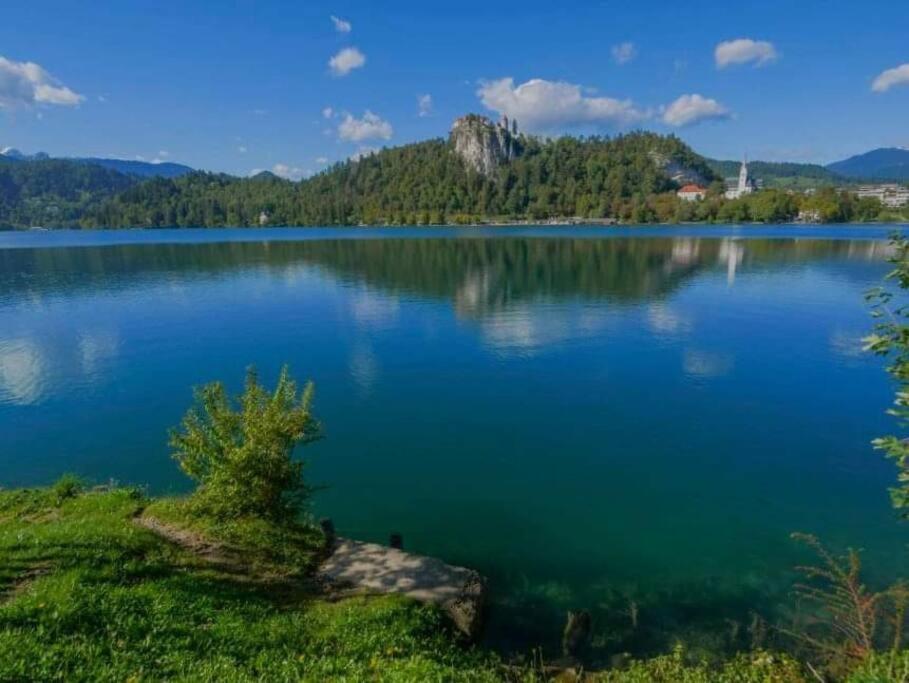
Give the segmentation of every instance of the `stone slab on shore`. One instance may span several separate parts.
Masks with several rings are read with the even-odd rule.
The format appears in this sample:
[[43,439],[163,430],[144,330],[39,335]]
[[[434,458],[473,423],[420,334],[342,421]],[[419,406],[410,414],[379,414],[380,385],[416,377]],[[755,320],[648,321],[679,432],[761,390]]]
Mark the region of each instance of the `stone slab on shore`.
[[486,595],[486,581],[480,574],[467,568],[449,565],[436,558],[412,554],[393,548],[338,537],[332,553],[318,569],[318,578],[337,590],[349,589],[360,592],[401,594],[425,603],[438,605],[449,615],[457,628],[471,638],[476,636],[481,626],[483,607]]

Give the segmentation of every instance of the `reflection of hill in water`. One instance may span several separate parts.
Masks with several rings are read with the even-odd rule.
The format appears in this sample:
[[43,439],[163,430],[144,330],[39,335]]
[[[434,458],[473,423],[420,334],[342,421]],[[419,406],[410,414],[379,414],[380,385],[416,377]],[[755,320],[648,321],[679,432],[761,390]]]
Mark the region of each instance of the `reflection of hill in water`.
[[235,271],[262,268],[269,272],[302,265],[317,266],[347,281],[363,283],[384,291],[452,299],[459,311],[476,315],[522,302],[573,298],[633,301],[664,296],[701,270],[721,269],[734,276],[735,272],[834,259],[879,261],[886,257],[887,245],[873,241],[771,239],[736,240],[724,239],[651,238],[576,239],[538,238],[470,239],[355,239],[290,242],[236,242],[195,244],[125,245],[101,247],[0,250],[0,275],[4,292],[28,291],[38,296],[96,287],[128,287],[161,280],[186,280],[215,277]]

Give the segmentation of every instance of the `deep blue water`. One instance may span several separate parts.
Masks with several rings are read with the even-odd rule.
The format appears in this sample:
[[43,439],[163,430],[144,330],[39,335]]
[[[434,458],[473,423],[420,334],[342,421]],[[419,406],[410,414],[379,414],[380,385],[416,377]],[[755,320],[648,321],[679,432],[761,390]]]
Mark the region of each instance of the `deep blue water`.
[[[492,578],[494,598],[489,640],[515,646],[556,639],[564,609],[593,608],[602,651],[660,649],[663,631],[689,629],[692,639],[723,641],[724,623],[746,620],[752,611],[774,616],[787,595],[793,565],[807,557],[788,537],[793,530],[816,533],[833,546],[862,545],[871,580],[891,579],[905,566],[906,528],[898,524],[885,495],[895,472],[868,443],[894,427],[885,413],[893,393],[881,360],[862,354],[860,340],[872,324],[862,295],[887,273],[887,227],[774,227],[215,230],[27,233],[0,233],[0,486],[43,484],[66,472],[145,485],[153,492],[185,491],[186,483],[169,457],[165,435],[190,404],[192,386],[219,378],[238,389],[250,363],[270,382],[284,363],[317,385],[316,407],[328,437],[302,451],[312,480],[329,485],[316,499],[314,514],[332,516],[341,533],[379,541],[400,530],[407,548],[478,568]],[[620,616],[631,601],[640,607],[642,625],[632,631]]]

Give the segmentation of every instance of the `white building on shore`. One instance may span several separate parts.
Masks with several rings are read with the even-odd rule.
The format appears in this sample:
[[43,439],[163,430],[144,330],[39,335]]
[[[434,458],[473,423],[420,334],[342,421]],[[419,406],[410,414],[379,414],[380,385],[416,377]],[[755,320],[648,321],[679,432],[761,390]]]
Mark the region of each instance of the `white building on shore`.
[[704,199],[707,189],[696,184],[686,184],[678,190],[677,195],[679,198],[685,201],[695,201]]
[[749,176],[747,164],[747,160],[743,160],[739,172],[738,178],[727,179],[725,195],[726,199],[736,199],[744,195],[754,192],[756,185]]
[[855,194],[860,198],[875,198],[879,200],[883,206],[891,208],[906,206],[909,202],[909,187],[893,183],[888,184],[866,185],[858,187]]

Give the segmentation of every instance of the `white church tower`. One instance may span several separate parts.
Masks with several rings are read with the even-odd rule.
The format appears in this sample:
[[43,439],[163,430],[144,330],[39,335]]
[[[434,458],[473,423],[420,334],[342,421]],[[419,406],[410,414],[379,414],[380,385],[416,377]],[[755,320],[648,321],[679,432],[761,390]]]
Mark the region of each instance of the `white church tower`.
[[750,194],[754,189],[754,185],[749,177],[747,162],[747,158],[743,158],[738,177],[737,183],[733,186],[727,182],[727,188],[725,195],[727,199],[736,199],[746,194]]

